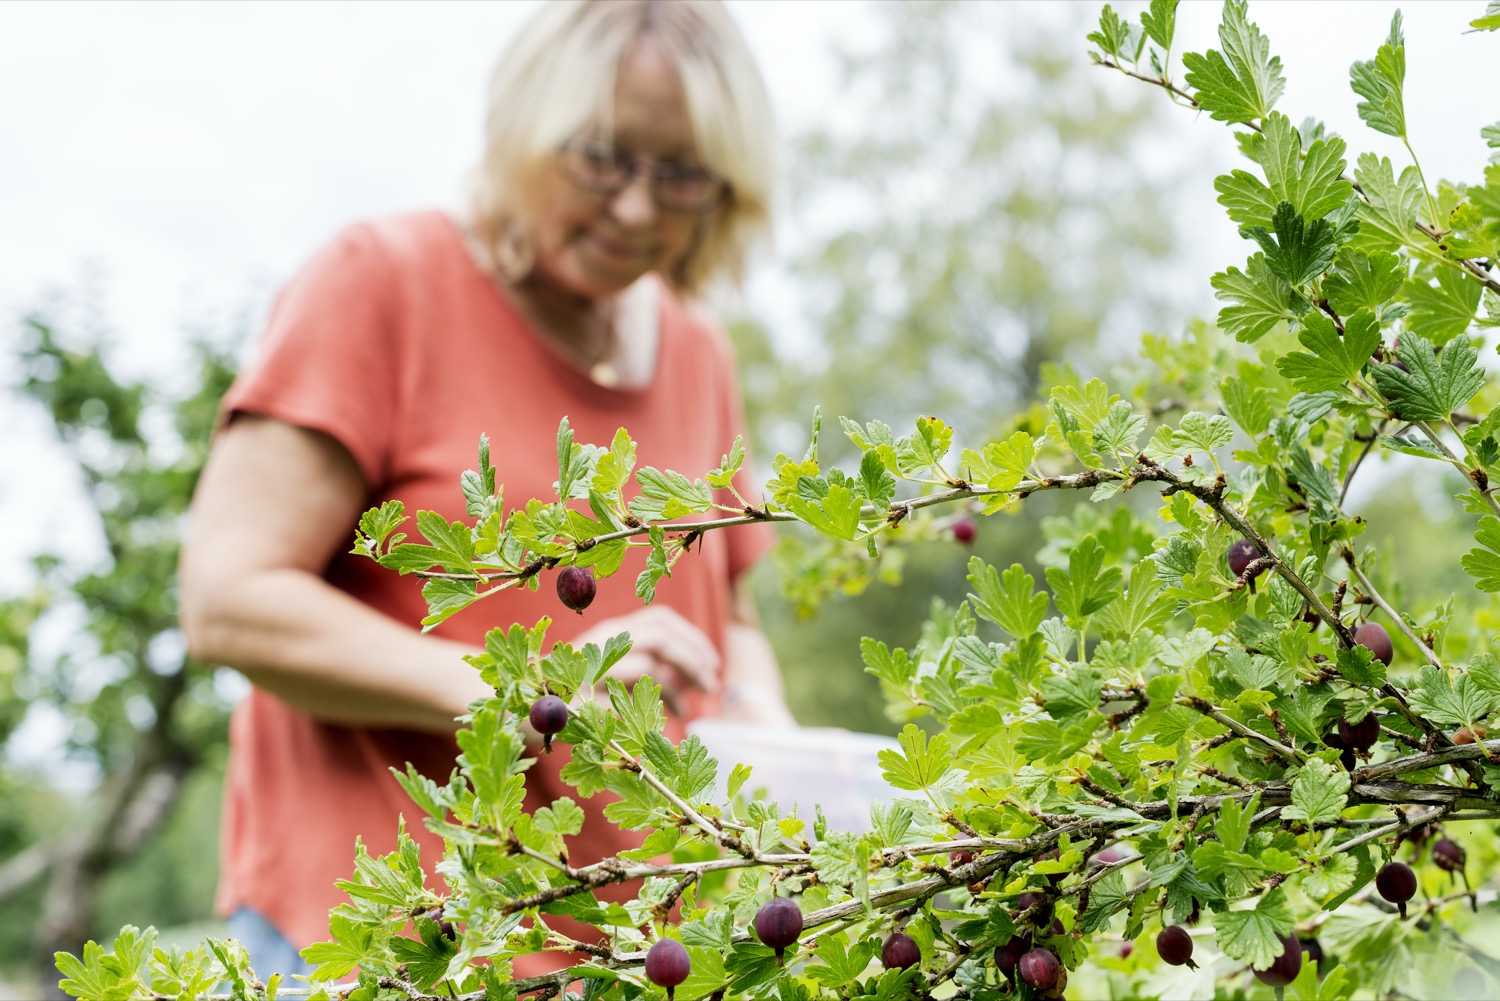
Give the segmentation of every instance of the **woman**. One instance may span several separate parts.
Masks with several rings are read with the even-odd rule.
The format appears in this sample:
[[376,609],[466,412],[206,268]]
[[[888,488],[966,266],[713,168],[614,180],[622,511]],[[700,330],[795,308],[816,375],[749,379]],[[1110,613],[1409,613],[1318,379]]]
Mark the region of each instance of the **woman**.
[[[698,714],[791,726],[775,662],[746,594],[743,574],[769,543],[763,529],[710,533],[644,610],[632,592],[638,565],[602,582],[586,617],[564,614],[550,590],[515,589],[420,635],[425,606],[415,583],[348,553],[359,514],[387,499],[463,519],[459,474],[474,464],[479,435],[486,432],[507,503],[554,495],[556,424],[566,414],[581,441],[605,442],[622,425],[639,440],[639,463],[698,475],[716,466],[742,425],[726,338],[684,301],[713,276],[738,273],[748,240],[767,220],[771,143],[767,95],[741,38],[717,2],[614,1],[544,6],[501,57],[490,88],[486,150],[468,219],[424,212],[352,227],[317,255],[279,297],[259,356],[231,390],[195,502],[180,574],[184,630],[196,658],[239,668],[254,684],[232,721],[218,902],[262,973],[304,970],[295,950],[327,937],[327,911],[343,899],[333,881],[350,876],[356,836],[376,855],[393,849],[399,815],[416,813],[388,772],[409,762],[441,782],[453,768],[455,717],[489,692],[464,660],[492,626],[555,617],[549,640],[596,641],[628,629],[635,648],[611,673],[626,684],[649,673],[675,709],[668,736]],[[633,845],[602,819],[599,796],[569,854],[575,864]],[[544,755],[528,774],[528,810],[569,792],[557,777],[567,754]],[[413,824],[427,867],[438,859],[442,842]],[[517,963],[518,977],[561,966],[561,956]]]

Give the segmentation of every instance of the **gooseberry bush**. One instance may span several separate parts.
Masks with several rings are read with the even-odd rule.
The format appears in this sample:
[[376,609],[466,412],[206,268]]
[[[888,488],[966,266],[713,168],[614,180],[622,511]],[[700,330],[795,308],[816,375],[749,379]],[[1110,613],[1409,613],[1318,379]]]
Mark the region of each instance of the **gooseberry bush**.
[[[897,797],[871,806],[868,830],[847,832],[749,796],[750,769],[712,760],[696,737],[668,742],[659,688],[648,679],[583,699],[630,646],[624,634],[599,647],[546,642],[547,622],[496,627],[473,663],[496,693],[467,717],[454,778],[399,777],[447,853],[422,860],[407,836],[389,857],[359,856],[326,942],[307,948],[312,984],[261,983],[233,941],[168,952],[131,927],[112,946],[58,957],[64,988],[79,997],[287,996],[394,998],[776,999],[1211,997],[1494,996],[1500,989],[1494,942],[1500,740],[1486,739],[1500,701],[1493,593],[1500,591],[1500,391],[1479,358],[1500,322],[1500,161],[1485,166],[1481,183],[1428,185],[1418,163],[1347,154],[1346,140],[1274,110],[1284,85],[1280,64],[1241,2],[1223,6],[1219,48],[1171,60],[1176,3],[1154,0],[1136,23],[1105,7],[1091,41],[1096,64],[1161,88],[1169,99],[1229,125],[1249,166],[1216,179],[1219,200],[1254,252],[1212,278],[1224,310],[1179,340],[1145,339],[1142,371],[1105,382],[1061,379],[1006,437],[961,448],[943,420],[925,416],[905,435],[878,421],[838,421],[861,459],[848,471],[822,461],[819,418],[802,457],[776,456],[762,503],[716,504],[745,458],[736,441],[714,471],[635,470],[635,444],[623,428],[607,446],[576,442],[565,420],[558,433],[558,496],[502,511],[486,444],[461,484],[471,523],[417,513],[423,543],[404,541],[405,511],[394,501],[362,517],[355,551],[424,580],[429,628],[500,589],[554,582],[566,611],[579,611],[634,547],[648,554],[634,588],[649,603],[702,534],[756,522],[807,525],[838,555],[867,561],[915,536],[973,539],[975,517],[1000,514],[1043,492],[1086,492],[1043,584],[1024,568],[969,560],[967,602],[938,610],[909,650],[866,639],[859,652],[904,730],[879,762]],[[1432,608],[1399,607],[1395,582],[1345,503],[1354,479],[1386,476],[1392,453],[1456,490],[1475,545],[1461,561],[1475,588]],[[583,816],[572,798],[524,813],[525,719],[573,755],[563,775],[580,797],[613,794],[607,817],[644,838],[640,851],[575,867],[564,848]],[[1350,70],[1362,120],[1407,144],[1400,15],[1373,57]],[[515,956],[571,948],[578,962],[558,974],[512,979]],[[599,939],[577,943],[551,925],[560,914],[595,928]],[[594,891],[621,882],[638,891],[627,903],[602,904]],[[1500,28],[1494,3],[1474,26]],[[1483,134],[1500,151],[1500,123]]]

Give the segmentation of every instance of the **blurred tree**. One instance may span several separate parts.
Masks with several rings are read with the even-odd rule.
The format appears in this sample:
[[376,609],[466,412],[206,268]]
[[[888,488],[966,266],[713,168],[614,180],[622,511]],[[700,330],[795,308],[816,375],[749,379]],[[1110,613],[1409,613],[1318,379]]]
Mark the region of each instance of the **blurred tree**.
[[[51,551],[35,556],[35,589],[0,608],[0,748],[0,817],[0,901],[8,912],[23,895],[35,900],[29,947],[37,968],[48,970],[55,950],[73,950],[107,930],[97,917],[105,880],[134,858],[169,818],[187,780],[225,742],[227,700],[215,690],[214,675],[188,660],[178,633],[174,580],[180,527],[206,453],[217,404],[234,373],[229,349],[199,338],[193,347],[197,371],[178,392],[123,377],[107,363],[102,338],[62,329],[61,306],[25,318],[19,360],[19,392],[45,409],[61,449],[77,470],[95,526],[77,525],[80,537],[96,529],[104,547],[103,559],[87,566]],[[100,777],[91,795],[72,801],[49,790],[64,762]],[[51,723],[26,727],[31,739],[55,739],[61,759],[40,767],[18,763],[38,756],[13,738],[33,716]],[[209,900],[197,901],[198,914],[172,913],[172,894],[155,893],[155,902],[137,902],[136,914],[166,924],[201,915]],[[35,820],[39,799],[61,813],[48,825]],[[177,863],[202,869],[202,845],[195,856]]]
[[[1065,362],[1085,376],[1099,372],[1144,329],[1161,328],[1182,304],[1169,282],[1175,233],[1170,171],[1177,160],[1153,155],[1140,138],[1163,133],[1140,125],[1161,103],[1124,91],[1076,54],[1087,10],[985,3],[912,2],[871,4],[865,10],[880,34],[873,46],[838,54],[844,80],[827,125],[796,139],[790,171],[790,262],[779,283],[791,290],[812,336],[799,339],[775,328],[779,320],[753,313],[731,323],[744,374],[755,452],[762,460],[806,442],[806,421],[817,404],[824,414],[823,461],[833,462],[852,454],[835,423],[839,414],[908,429],[919,414],[942,414],[964,438],[992,437],[1024,417],[1045,362]],[[963,599],[966,550],[942,540],[906,554],[903,587],[825,608],[814,626],[774,597],[769,573],[760,579],[765,616],[801,720],[883,730],[878,691],[859,674],[858,638],[876,631],[887,642],[910,644],[928,610],[924,594]],[[993,560],[1032,562],[1039,536],[1036,516],[1071,501],[1037,498],[1015,519],[993,519],[980,526],[979,554]],[[821,548],[782,558],[831,559]],[[817,596],[797,596],[807,612]]]

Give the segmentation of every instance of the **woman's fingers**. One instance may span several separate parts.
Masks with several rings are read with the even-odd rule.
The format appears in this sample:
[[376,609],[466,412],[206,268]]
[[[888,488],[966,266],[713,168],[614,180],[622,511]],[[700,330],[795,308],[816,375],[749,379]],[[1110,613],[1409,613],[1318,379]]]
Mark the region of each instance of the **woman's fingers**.
[[629,686],[641,677],[649,674],[664,690],[664,697],[675,707],[677,693],[689,686],[712,692],[718,690],[722,658],[706,634],[679,613],[664,606],[656,606],[600,623],[576,639],[575,646],[589,641],[601,645],[611,636],[623,631],[629,632],[632,642],[631,652],[612,667],[608,675]]
[[717,650],[702,630],[673,609],[659,606],[605,621],[576,640],[600,643],[619,632],[630,632],[630,653],[609,671],[611,676],[621,678],[633,669],[635,675],[651,674],[651,667],[637,663],[629,667],[626,662],[640,656],[655,660],[680,675],[683,682],[708,692],[717,692],[721,659]]

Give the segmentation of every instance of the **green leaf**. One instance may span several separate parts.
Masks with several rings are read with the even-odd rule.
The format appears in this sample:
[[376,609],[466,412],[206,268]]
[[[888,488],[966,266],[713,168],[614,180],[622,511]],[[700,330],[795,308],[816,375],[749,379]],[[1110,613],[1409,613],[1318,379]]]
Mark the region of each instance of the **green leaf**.
[[677,996],[686,1001],[690,999],[706,998],[728,982],[730,977],[725,964],[725,952],[719,949],[688,945],[687,949],[690,961],[690,970],[688,978],[676,988]]
[[1201,878],[1212,880],[1228,872],[1294,871],[1301,865],[1293,855],[1273,849],[1266,849],[1257,856],[1231,850],[1217,842],[1206,842],[1198,846],[1194,851],[1192,860],[1194,868]]
[[407,520],[402,502],[398,500],[387,500],[378,507],[365,511],[360,517],[354,546],[350,553],[378,559],[388,540],[392,546],[399,545],[406,536],[402,534],[391,534]]
[[1416,335],[1404,335],[1395,352],[1406,367],[1406,372],[1391,364],[1372,366],[1371,372],[1380,391],[1390,402],[1393,411],[1406,421],[1447,421],[1452,413],[1461,409],[1484,386],[1484,372],[1477,364],[1477,351],[1465,338],[1458,338],[1449,342],[1439,357],[1432,343]]
[[950,773],[953,760],[948,736],[940,732],[929,741],[926,732],[909,722],[898,736],[899,751],[886,747],[877,753],[883,776],[892,785],[902,790],[929,791],[938,788]]
[[593,569],[595,577],[601,579],[611,576],[619,570],[629,549],[628,539],[618,538],[596,544],[578,553],[573,561],[573,565]]
[[1018,639],[1033,634],[1045,617],[1048,600],[1045,593],[1033,591],[1035,581],[1018,562],[1000,574],[993,567],[976,556],[970,558],[967,579],[974,591],[968,596],[977,614]]
[[602,450],[595,446],[575,444],[574,435],[565,416],[560,422],[557,437],[557,452],[559,471],[557,486],[559,502],[565,502],[571,499],[583,499],[587,497],[595,463]]
[[1411,308],[1407,328],[1441,347],[1465,332],[1474,321],[1481,299],[1483,287],[1457,268],[1440,268],[1436,270],[1435,285],[1419,278],[1406,284],[1406,292]]
[[708,753],[707,749],[696,734],[690,734],[678,743],[675,749],[676,761],[671,783],[673,790],[684,799],[690,802],[698,801],[714,785],[718,764]]
[[1150,9],[1141,13],[1140,19],[1147,36],[1164,50],[1171,50],[1175,29],[1175,16],[1178,0],[1151,0]]
[[910,808],[900,803],[873,800],[870,807],[871,826],[881,846],[895,846],[905,843],[915,821],[915,816]]
[[1128,402],[1121,400],[1112,404],[1106,418],[1093,426],[1094,447],[1103,454],[1118,455],[1122,453],[1130,453],[1132,460],[1137,441],[1146,428],[1147,419],[1143,416],[1133,414],[1131,406]]
[[1401,15],[1399,9],[1393,16],[1388,40],[1380,47],[1374,60],[1353,63],[1350,72],[1352,89],[1363,99],[1357,106],[1358,115],[1372,128],[1387,135],[1405,138],[1407,129],[1404,111],[1403,89],[1405,68],[1404,47]]
[[561,772],[562,779],[584,797],[592,797],[607,788],[606,781],[607,774],[601,754],[597,747],[591,744],[581,744],[572,748],[571,759]]
[[[1470,26],[1478,30],[1491,31],[1500,30],[1500,0],[1493,0],[1487,5],[1485,15],[1470,22]],[[1491,142],[1491,146],[1500,145],[1500,142]]]
[[1090,934],[1103,928],[1114,914],[1128,905],[1131,898],[1125,884],[1123,872],[1115,869],[1096,881],[1090,889],[1088,910],[1082,915],[1082,926],[1085,933]]
[[382,564],[402,571],[423,570],[436,565],[450,572],[466,573],[471,571],[474,552],[470,529],[461,521],[449,522],[435,511],[418,511],[417,516],[418,529],[430,545],[407,543],[395,547],[389,555],[381,560]]
[[840,483],[831,483],[825,494],[815,502],[802,496],[789,497],[785,503],[788,510],[817,531],[845,540],[853,540],[860,529],[861,499],[852,490]]
[[1365,152],[1358,158],[1355,175],[1365,199],[1358,206],[1360,228],[1352,244],[1360,249],[1389,251],[1414,245],[1412,236],[1416,218],[1424,199],[1420,176],[1415,167],[1406,167],[1397,180],[1391,160]]
[[1346,247],[1339,251],[1335,261],[1335,271],[1322,283],[1324,296],[1335,311],[1341,315],[1348,316],[1361,309],[1377,311],[1401,290],[1405,280],[1405,272],[1400,259],[1394,254],[1378,251],[1368,254]]
[[1351,886],[1338,892],[1330,899],[1323,902],[1324,908],[1330,911],[1336,910],[1359,889],[1373,881],[1377,873],[1372,857],[1371,845],[1365,844],[1336,857],[1344,857],[1353,856],[1358,864]]
[[1238,341],[1249,343],[1258,340],[1282,321],[1298,319],[1289,306],[1292,290],[1290,285],[1271,271],[1264,254],[1258,253],[1249,258],[1244,272],[1232,267],[1211,277],[1211,284],[1219,301],[1236,303],[1221,310],[1217,318],[1218,325]]
[[1338,244],[1333,228],[1325,219],[1316,219],[1309,225],[1289,202],[1282,201],[1273,215],[1271,230],[1258,226],[1245,227],[1241,232],[1259,244],[1265,255],[1267,265],[1271,272],[1295,289],[1305,286],[1323,274],[1332,263]]
[[703,919],[684,921],[679,927],[680,939],[685,946],[695,946],[722,951],[727,951],[732,944],[734,931],[733,913],[725,909],[716,909],[708,913]]
[[1302,883],[1302,890],[1315,901],[1322,903],[1348,890],[1353,886],[1359,867],[1359,861],[1351,852],[1327,856],[1307,874]]
[[1238,800],[1227,799],[1222,802],[1216,827],[1220,842],[1229,852],[1240,852],[1250,832],[1252,818],[1257,811],[1260,797],[1257,792],[1243,808]]
[[636,472],[636,479],[641,489],[641,495],[630,502],[629,509],[632,515],[646,521],[670,520],[689,514],[709,511],[713,507],[712,497],[706,483],[690,480],[682,474],[670,470],[662,471],[649,466]]
[[1486,516],[1481,519],[1475,538],[1485,548],[1471,550],[1461,558],[1461,563],[1466,572],[1475,578],[1475,588],[1490,593],[1500,591],[1500,521],[1492,516]]
[[1286,404],[1287,416],[1308,425],[1315,424],[1323,419],[1343,397],[1339,392],[1325,392],[1316,394],[1296,394]]
[[490,448],[488,436],[481,433],[478,450],[479,470],[466,470],[461,476],[461,489],[466,501],[466,513],[471,518],[482,518],[495,508],[496,477],[495,470],[490,461]]
[[859,487],[865,501],[878,511],[888,509],[896,488],[896,480],[889,472],[876,451],[866,451],[861,458]]
[[1481,692],[1500,700],[1500,660],[1488,653],[1482,653],[1475,656],[1471,661],[1466,674]]
[[1227,376],[1220,384],[1220,395],[1225,411],[1236,424],[1254,437],[1265,433],[1278,410],[1273,392],[1262,386],[1251,387],[1249,383],[1237,376]]
[[1223,663],[1226,673],[1247,691],[1272,691],[1292,683],[1295,677],[1293,670],[1289,666],[1269,657],[1258,655],[1253,656],[1241,649],[1231,649],[1225,654]]
[[1267,116],[1260,133],[1253,134],[1242,145],[1247,155],[1263,167],[1266,183],[1241,169],[1215,179],[1215,186],[1231,220],[1243,226],[1271,227],[1279,203],[1288,202],[1304,219],[1319,219],[1334,212],[1347,202],[1353,190],[1352,184],[1341,176],[1345,169],[1343,140],[1336,137],[1315,140],[1304,153],[1301,136],[1285,115],[1274,113]]
[[848,984],[861,975],[874,957],[879,948],[878,939],[870,938],[855,943],[852,949],[846,947],[846,936],[841,933],[834,935],[825,935],[819,938],[815,955],[823,966],[808,966],[807,973],[826,987],[835,988]]
[[1041,683],[1041,696],[1048,713],[1059,720],[1082,713],[1090,712],[1098,708],[1105,675],[1100,671],[1086,667],[1072,667],[1062,674],[1046,676]]
[[640,753],[645,744],[648,734],[659,734],[664,724],[664,714],[661,699],[661,687],[651,677],[643,677],[629,690],[615,678],[607,678],[606,683],[610,703],[623,726],[624,732],[618,738],[623,746],[632,753]]
[[1100,610],[1121,595],[1122,571],[1117,567],[1103,568],[1105,552],[1095,536],[1088,535],[1078,542],[1069,554],[1069,566],[1067,571],[1054,567],[1046,568],[1046,575],[1057,609],[1072,623],[1076,623]]
[[425,581],[422,592],[430,612],[421,621],[422,630],[426,632],[479,599],[475,582],[471,580],[455,580],[443,578],[433,578]]
[[1386,679],[1385,665],[1363,646],[1357,646],[1353,648],[1341,648],[1337,651],[1336,664],[1340,675],[1352,684],[1372,686],[1383,685]]
[[1312,393],[1340,388],[1359,373],[1381,342],[1380,331],[1372,312],[1361,310],[1347,317],[1342,338],[1331,319],[1320,314],[1307,314],[1298,340],[1311,353],[1293,352],[1276,359],[1277,370],[1292,383],[1298,391]]
[[1293,928],[1293,917],[1285,899],[1285,891],[1279,887],[1260,898],[1253,909],[1229,911],[1216,915],[1217,944],[1230,959],[1249,963],[1253,968],[1266,969],[1281,954],[1283,947],[1278,935],[1290,934]]
[[1281,812],[1284,818],[1304,821],[1309,825],[1338,819],[1346,805],[1350,784],[1349,774],[1342,768],[1313,757],[1303,765],[1292,785],[1291,804]]
[[1136,26],[1121,18],[1107,3],[1101,11],[1098,30],[1087,34],[1087,40],[1097,45],[1104,54],[1119,60],[1134,62],[1138,59],[1145,40],[1144,36]]
[[[66,952],[54,952],[54,961],[63,978],[58,986],[66,992],[91,1001],[122,1001],[148,993],[138,976],[138,965],[120,961],[120,957],[106,953],[96,942],[88,941],[84,946],[82,961]],[[134,926],[126,926],[121,935],[138,933]],[[147,935],[154,940],[156,933],[154,929],[148,929]]]
[[[1030,467],[1036,456],[1036,445],[1031,435],[1019,430],[1003,441],[988,442],[979,453],[967,448],[960,454],[967,478],[974,482],[999,491],[1011,491],[1028,476]],[[986,499],[986,509],[992,512],[1004,506],[1011,498],[1004,496]]]
[[941,474],[940,461],[952,445],[953,430],[939,418],[923,416],[916,420],[916,434],[911,439],[911,448],[918,462],[935,473]]
[[1110,394],[1107,384],[1096,378],[1087,381],[1082,388],[1065,384],[1054,387],[1051,394],[1052,401],[1061,407],[1065,413],[1076,419],[1076,428],[1088,433],[1099,422],[1107,418],[1110,409],[1119,398]]
[[1210,452],[1215,449],[1227,446],[1233,439],[1233,426],[1230,420],[1222,415],[1207,415],[1196,412],[1190,412],[1182,416],[1178,429],[1172,432],[1171,440],[1174,449]]
[[1382,435],[1378,437],[1379,443],[1388,450],[1425,459],[1446,461],[1446,457],[1440,449],[1425,437],[1419,437],[1415,432],[1402,435]]
[[616,430],[609,450],[600,454],[597,459],[591,484],[593,490],[604,497],[610,497],[623,488],[628,481],[636,463],[636,445],[624,427]]
[[1187,83],[1196,90],[1195,96],[1203,110],[1209,111],[1214,120],[1248,123],[1267,116],[1282,93],[1284,85],[1279,58],[1270,56],[1268,42],[1256,26],[1247,20],[1247,5],[1241,0],[1226,0],[1219,29],[1219,38],[1224,52],[1210,50],[1203,54],[1188,53],[1183,56]]
[[902,688],[916,677],[917,662],[911,659],[906,650],[898,648],[893,651],[884,644],[869,637],[862,637],[860,644],[861,653],[867,673],[873,674],[883,682]]
[[384,949],[376,944],[375,938],[377,929],[373,926],[355,922],[346,915],[335,911],[329,915],[331,940],[314,944],[302,950],[301,957],[314,966],[312,979],[316,981],[335,981],[347,976],[355,966],[372,964],[375,969],[388,963],[383,955]]
[[1500,706],[1500,693],[1484,689],[1468,674],[1460,674],[1456,679],[1448,672],[1431,665],[1425,665],[1420,669],[1418,685],[1410,691],[1409,701],[1412,708],[1436,724],[1446,726],[1470,725],[1486,716]]
[[1157,563],[1149,557],[1144,557],[1132,567],[1128,586],[1121,599],[1113,603],[1101,612],[1099,624],[1109,632],[1131,637],[1149,634],[1163,627],[1174,611],[1174,602],[1165,596],[1156,580]]
[[646,568],[638,575],[635,586],[636,594],[644,603],[649,604],[654,600],[656,588],[663,576],[670,576],[670,565],[665,550],[665,534],[660,526],[652,525],[648,533],[651,549],[647,556]]
[[707,474],[706,481],[709,486],[718,489],[728,489],[731,485],[733,478],[743,466],[745,455],[743,436],[737,435],[732,445],[730,452],[722,457],[720,466]]

